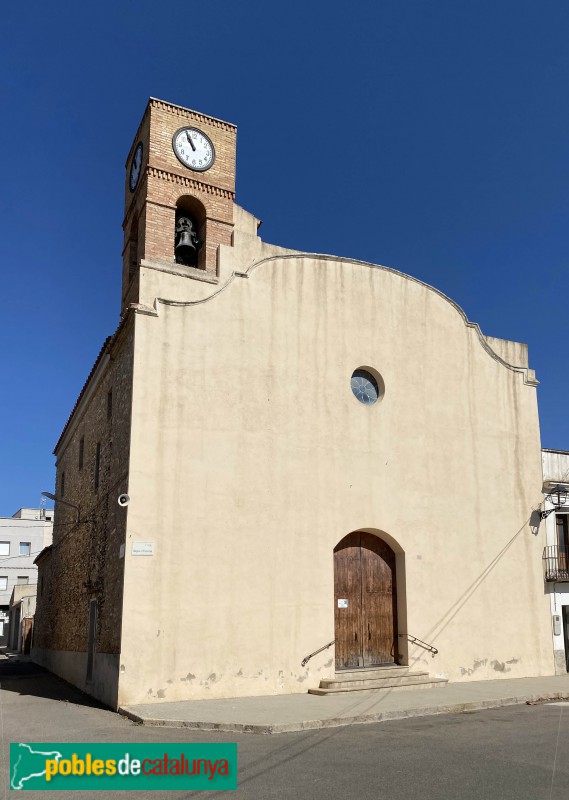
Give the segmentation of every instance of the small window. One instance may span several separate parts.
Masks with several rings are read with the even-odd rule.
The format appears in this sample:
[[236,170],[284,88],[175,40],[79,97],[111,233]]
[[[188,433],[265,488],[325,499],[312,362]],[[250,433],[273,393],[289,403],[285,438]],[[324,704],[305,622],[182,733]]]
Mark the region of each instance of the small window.
[[110,420],[112,416],[112,390],[108,392],[107,397],[107,420]]
[[29,556],[31,552],[31,543],[29,542],[20,542],[19,547],[19,555],[22,556]]
[[25,585],[29,584],[29,576],[17,576],[17,581],[16,581],[18,585]]
[[359,402],[365,405],[373,405],[382,399],[385,392],[385,387],[383,379],[379,373],[371,368],[361,367],[352,372],[351,383],[351,388],[354,395]]
[[65,472],[62,472],[61,477],[61,490],[60,488],[61,497],[64,497],[65,493]]
[[79,470],[83,470],[84,460],[84,438],[83,436],[80,440],[79,445]]
[[9,556],[10,552],[10,543],[6,541],[0,541],[0,556]]
[[0,591],[5,591],[7,590],[8,582],[8,577],[6,576],[0,576]]
[[96,492],[99,488],[100,472],[100,463],[101,445],[99,441],[96,446],[95,472],[94,481],[94,486]]

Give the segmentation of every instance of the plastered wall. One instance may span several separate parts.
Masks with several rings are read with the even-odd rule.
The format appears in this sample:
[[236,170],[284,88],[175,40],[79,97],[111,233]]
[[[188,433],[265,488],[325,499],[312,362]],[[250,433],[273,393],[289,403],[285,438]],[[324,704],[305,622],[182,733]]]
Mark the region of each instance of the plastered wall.
[[[304,691],[333,672],[333,647],[301,667],[303,657],[334,638],[332,549],[349,531],[366,528],[395,542],[405,574],[398,577],[399,601],[408,632],[438,647],[435,660],[419,649],[405,650],[408,663],[457,681],[554,673],[547,600],[542,589],[541,539],[532,532],[529,515],[541,499],[541,469],[535,381],[526,367],[508,368],[462,312],[440,293],[393,270],[327,257],[280,255],[241,265],[238,246],[230,257],[249,277],[230,277],[213,286],[151,271],[152,288],[142,287],[152,312],[136,316],[131,459],[119,703]],[[362,365],[378,370],[385,382],[385,399],[370,408],[359,404],[350,391],[351,372]],[[134,541],[152,542],[152,556],[131,555]]]

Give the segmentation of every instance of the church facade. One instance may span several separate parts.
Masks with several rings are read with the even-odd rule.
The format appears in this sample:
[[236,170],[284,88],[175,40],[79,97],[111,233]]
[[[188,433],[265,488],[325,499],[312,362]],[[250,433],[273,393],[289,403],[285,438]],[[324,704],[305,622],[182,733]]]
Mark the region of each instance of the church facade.
[[428,285],[395,270],[350,259],[303,253],[263,243],[258,220],[235,203],[235,126],[159,100],[150,99],[126,161],[122,317],[118,330],[106,341],[56,447],[56,496],[75,507],[57,503],[53,544],[37,560],[45,587],[36,616],[34,659],[112,707],[141,702],[304,692],[341,671],[402,664],[454,681],[554,674],[550,609],[542,584],[542,532],[531,523],[543,496],[535,377],[524,344],[486,337],[453,301]]

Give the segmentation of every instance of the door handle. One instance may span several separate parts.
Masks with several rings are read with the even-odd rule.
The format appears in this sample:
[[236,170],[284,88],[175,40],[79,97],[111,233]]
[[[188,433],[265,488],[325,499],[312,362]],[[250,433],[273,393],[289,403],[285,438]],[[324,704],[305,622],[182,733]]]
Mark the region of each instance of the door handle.
[[354,634],[354,638],[356,642],[358,638],[357,634],[357,630]]
[[370,625],[368,622],[368,641],[371,640],[371,634]]

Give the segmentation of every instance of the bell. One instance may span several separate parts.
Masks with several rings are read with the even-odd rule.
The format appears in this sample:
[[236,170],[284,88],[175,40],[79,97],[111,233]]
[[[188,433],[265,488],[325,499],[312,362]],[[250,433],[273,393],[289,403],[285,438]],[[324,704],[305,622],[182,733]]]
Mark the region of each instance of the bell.
[[196,263],[197,251],[196,245],[194,243],[191,230],[182,230],[179,234],[178,241],[175,247],[175,252],[176,262],[188,265],[192,265]]
[[179,263],[188,266],[195,266],[197,262],[197,254],[198,238],[195,229],[195,224],[192,219],[182,213],[177,219],[176,226],[175,260]]

